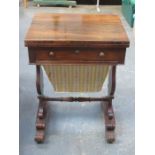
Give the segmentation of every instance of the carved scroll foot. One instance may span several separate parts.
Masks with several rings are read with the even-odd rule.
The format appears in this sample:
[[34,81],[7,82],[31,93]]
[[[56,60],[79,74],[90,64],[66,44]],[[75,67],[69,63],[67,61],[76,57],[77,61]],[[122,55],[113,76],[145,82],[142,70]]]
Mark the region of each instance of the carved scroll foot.
[[106,136],[106,139],[108,143],[113,143],[115,140],[115,135],[114,130],[106,130],[106,134],[105,132]]
[[115,140],[115,131],[114,133],[115,127],[115,118],[113,108],[111,102],[105,102],[101,104],[104,114],[105,124],[105,132],[106,138],[108,143],[113,143]]
[[37,143],[43,143],[44,141],[45,136],[45,132],[46,131],[37,129],[36,133],[35,140]]
[[37,114],[36,123],[36,133],[35,140],[36,142],[41,143],[44,141],[45,135],[46,122],[47,110],[47,103],[44,101],[40,101]]

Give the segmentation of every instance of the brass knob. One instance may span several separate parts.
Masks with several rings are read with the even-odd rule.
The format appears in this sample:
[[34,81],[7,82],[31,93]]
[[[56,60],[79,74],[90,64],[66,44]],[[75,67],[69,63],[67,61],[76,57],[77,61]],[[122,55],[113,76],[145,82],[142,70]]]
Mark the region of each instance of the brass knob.
[[100,52],[99,55],[100,56],[104,56],[105,55],[104,52]]
[[52,52],[51,50],[49,53],[49,56],[53,56],[54,54],[53,50]]
[[79,50],[75,50],[75,52],[77,55],[80,51]]

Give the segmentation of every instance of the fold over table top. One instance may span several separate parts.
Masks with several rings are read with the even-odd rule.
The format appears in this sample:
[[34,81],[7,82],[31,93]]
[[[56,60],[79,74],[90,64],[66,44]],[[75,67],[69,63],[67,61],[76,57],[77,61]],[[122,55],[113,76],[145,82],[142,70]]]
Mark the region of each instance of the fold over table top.
[[33,19],[30,27],[27,33],[25,40],[25,46],[32,47],[38,46],[43,47],[117,47],[121,48],[128,47],[129,45],[129,41],[126,33],[123,27],[119,17],[117,15],[113,15],[89,14],[57,14],[43,13],[39,13],[41,14],[36,14]]

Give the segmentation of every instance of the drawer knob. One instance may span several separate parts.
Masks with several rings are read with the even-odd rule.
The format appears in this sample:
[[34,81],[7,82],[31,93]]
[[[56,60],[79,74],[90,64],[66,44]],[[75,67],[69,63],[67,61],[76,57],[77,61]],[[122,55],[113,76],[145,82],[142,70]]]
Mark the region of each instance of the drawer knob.
[[49,56],[53,56],[54,54],[53,50],[52,52],[51,50],[49,53]]
[[77,55],[80,51],[79,50],[75,50],[75,52]]
[[104,56],[105,55],[104,52],[100,52],[99,55],[100,56]]

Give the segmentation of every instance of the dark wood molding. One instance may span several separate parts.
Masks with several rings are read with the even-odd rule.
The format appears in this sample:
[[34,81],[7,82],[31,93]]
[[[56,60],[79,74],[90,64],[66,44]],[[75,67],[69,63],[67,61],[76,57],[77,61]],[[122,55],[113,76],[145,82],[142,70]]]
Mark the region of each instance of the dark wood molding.
[[116,66],[114,65],[115,66],[111,66],[111,68],[109,72],[109,76],[108,89],[108,94],[113,96],[115,91],[116,85]]
[[43,78],[43,73],[42,69],[40,65],[36,65],[36,83],[37,93],[41,95],[45,94],[43,93],[44,89]]
[[94,98],[90,97],[58,97],[54,98],[56,97],[51,97],[43,96],[39,95],[38,98],[44,101],[57,101],[72,102],[85,102],[89,101],[87,102],[96,101],[108,101],[114,98],[113,96],[108,96],[95,98],[94,96]]

